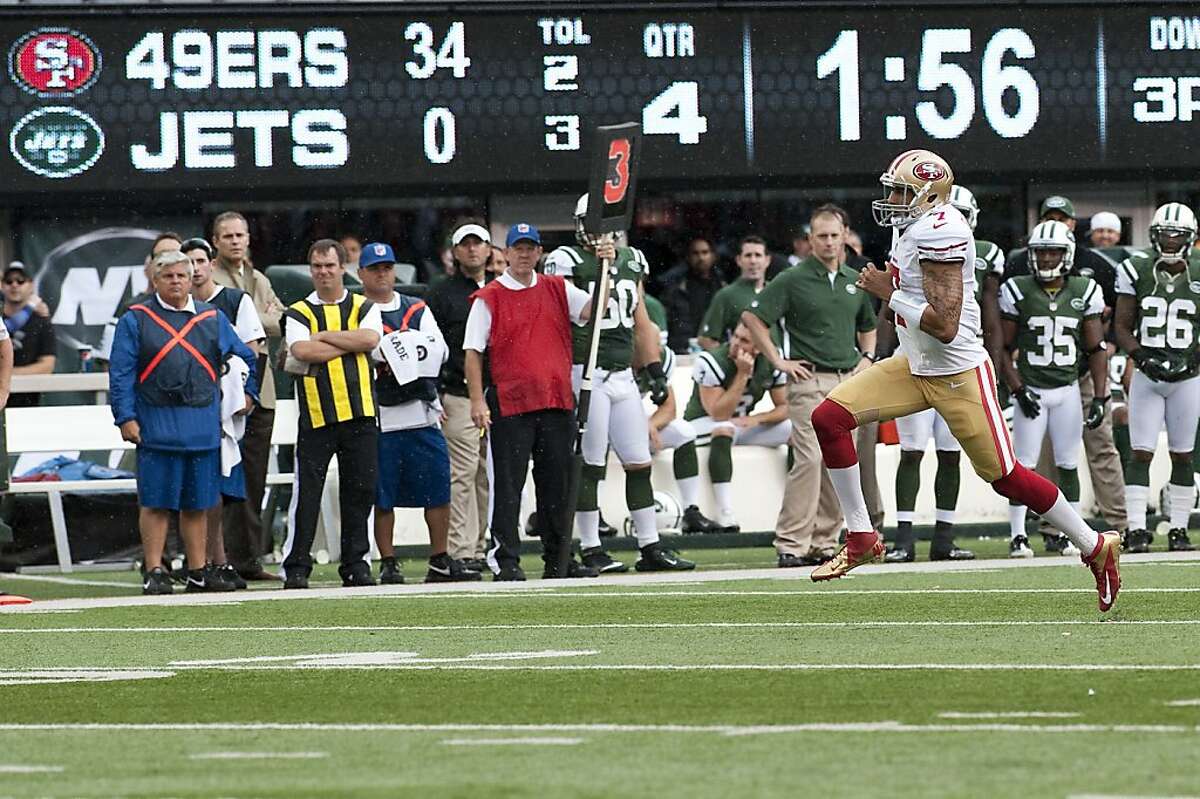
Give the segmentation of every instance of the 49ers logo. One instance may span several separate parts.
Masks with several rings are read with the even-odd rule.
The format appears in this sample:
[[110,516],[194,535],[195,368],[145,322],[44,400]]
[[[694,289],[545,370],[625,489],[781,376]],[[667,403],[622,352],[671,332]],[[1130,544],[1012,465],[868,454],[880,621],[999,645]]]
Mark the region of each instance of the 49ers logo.
[[935,162],[923,162],[916,165],[913,169],[914,176],[924,181],[932,182],[941,180],[945,178],[947,174],[944,168]]
[[65,28],[42,28],[22,36],[9,51],[9,73],[15,83],[28,93],[44,98],[72,96],[89,88],[98,76],[101,68],[100,50],[84,34]]

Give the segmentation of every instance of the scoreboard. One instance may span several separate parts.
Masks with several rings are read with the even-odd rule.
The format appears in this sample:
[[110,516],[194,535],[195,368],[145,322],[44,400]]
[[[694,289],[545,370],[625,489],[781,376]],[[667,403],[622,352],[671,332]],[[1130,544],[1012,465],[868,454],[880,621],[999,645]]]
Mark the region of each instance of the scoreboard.
[[652,10],[425,13],[406,6],[349,13],[103,13],[0,17],[0,52],[7,52],[7,74],[0,72],[0,129],[4,134],[0,193],[285,188],[345,192],[507,183],[584,182],[588,135],[598,125],[637,120],[644,129],[643,180],[811,180],[840,176],[875,176],[897,151],[917,146],[935,148],[964,174],[1087,171],[1162,171],[1200,168],[1200,149],[1192,148],[1194,116],[1200,116],[1200,9],[1185,4],[741,9],[666,7]]

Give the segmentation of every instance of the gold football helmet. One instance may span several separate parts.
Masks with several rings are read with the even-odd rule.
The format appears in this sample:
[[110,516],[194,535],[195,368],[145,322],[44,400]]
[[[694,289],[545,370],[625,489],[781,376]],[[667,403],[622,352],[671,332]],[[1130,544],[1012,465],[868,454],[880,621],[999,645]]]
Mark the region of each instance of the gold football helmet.
[[[913,149],[905,152],[896,157],[879,179],[887,193],[885,197],[872,203],[872,208],[877,224],[886,227],[904,227],[911,223],[935,206],[948,202],[954,179],[953,171],[946,161],[931,151],[920,149]],[[899,199],[893,198],[899,192]]]

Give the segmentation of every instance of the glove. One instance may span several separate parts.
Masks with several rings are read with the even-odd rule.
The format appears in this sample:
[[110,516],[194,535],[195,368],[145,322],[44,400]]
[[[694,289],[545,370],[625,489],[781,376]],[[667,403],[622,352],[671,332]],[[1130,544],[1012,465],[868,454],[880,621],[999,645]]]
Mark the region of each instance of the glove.
[[1109,395],[1104,397],[1094,397],[1091,402],[1084,422],[1087,429],[1096,429],[1102,424],[1106,411],[1106,407],[1111,398]]
[[1034,419],[1040,414],[1040,399],[1038,395],[1032,391],[1026,386],[1023,385],[1012,392],[1012,396],[1016,401],[1022,412],[1027,418]]
[[1138,349],[1130,356],[1138,368],[1146,377],[1157,382],[1166,382],[1172,369],[1171,364],[1165,359],[1153,356],[1142,349]]
[[646,365],[641,371],[641,377],[652,401],[657,407],[662,405],[668,400],[668,383],[661,362],[653,362]]

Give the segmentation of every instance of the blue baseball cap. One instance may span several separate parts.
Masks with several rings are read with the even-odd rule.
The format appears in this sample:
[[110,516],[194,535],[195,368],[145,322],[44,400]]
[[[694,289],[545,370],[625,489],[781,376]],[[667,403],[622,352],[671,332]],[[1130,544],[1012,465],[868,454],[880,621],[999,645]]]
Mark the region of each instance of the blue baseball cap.
[[509,229],[506,239],[506,246],[510,247],[520,241],[529,241],[537,245],[541,244],[540,234],[536,227],[528,223],[521,222],[514,225]]
[[392,247],[385,243],[371,243],[363,245],[359,261],[359,267],[364,268],[384,263],[395,264],[396,260]]

